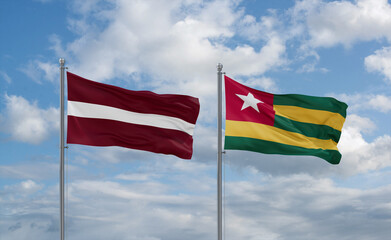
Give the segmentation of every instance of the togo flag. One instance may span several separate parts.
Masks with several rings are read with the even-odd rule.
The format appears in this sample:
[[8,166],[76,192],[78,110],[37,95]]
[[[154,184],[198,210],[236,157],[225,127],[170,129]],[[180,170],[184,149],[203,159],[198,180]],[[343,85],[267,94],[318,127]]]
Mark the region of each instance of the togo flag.
[[310,155],[319,157],[327,161],[332,164],[339,164],[341,157],[337,145],[346,116],[347,105],[333,98],[327,97],[318,97],[295,94],[287,94],[281,95],[273,94],[253,89],[239,83],[225,76],[226,114],[225,145],[224,149],[246,150],[269,154],[300,155]]

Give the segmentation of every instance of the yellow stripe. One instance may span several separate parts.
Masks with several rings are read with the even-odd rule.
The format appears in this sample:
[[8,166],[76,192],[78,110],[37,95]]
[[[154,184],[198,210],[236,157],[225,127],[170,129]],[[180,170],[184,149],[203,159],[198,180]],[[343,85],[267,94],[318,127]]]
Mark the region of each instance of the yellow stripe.
[[274,109],[276,114],[296,121],[315,124],[326,125],[331,127],[339,131],[341,131],[345,118],[340,115],[340,114],[332,112],[321,110],[316,110],[304,108],[293,106],[278,105],[274,105]]
[[228,136],[245,137],[259,139],[269,141],[276,142],[289,145],[302,147],[312,149],[322,149],[337,150],[337,144],[332,140],[324,140],[305,136],[301,134],[288,131],[273,127],[273,126],[250,122],[238,121],[226,120],[226,126],[225,135]]

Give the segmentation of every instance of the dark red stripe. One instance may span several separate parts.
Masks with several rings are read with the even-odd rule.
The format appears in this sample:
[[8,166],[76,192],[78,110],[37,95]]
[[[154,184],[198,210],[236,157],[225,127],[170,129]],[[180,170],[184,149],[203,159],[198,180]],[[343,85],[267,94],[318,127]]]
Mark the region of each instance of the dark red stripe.
[[193,140],[192,136],[180,131],[127,123],[117,121],[101,119],[84,118],[69,116],[68,117],[67,143],[72,144],[78,144],[94,146],[119,146],[128,148],[148,151],[156,153],[169,154],[185,159],[191,159],[192,155],[192,146]]
[[148,91],[133,91],[110,85],[96,82],[86,79],[71,73],[67,71],[68,89],[68,100],[99,104],[118,108],[134,112],[156,114],[180,118],[190,123],[195,124],[199,113],[199,99],[190,96],[170,94],[158,94]]

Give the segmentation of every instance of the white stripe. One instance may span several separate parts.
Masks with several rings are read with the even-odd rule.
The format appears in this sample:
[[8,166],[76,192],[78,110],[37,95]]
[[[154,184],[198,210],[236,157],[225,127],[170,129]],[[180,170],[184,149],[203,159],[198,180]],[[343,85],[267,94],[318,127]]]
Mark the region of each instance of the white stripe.
[[73,116],[79,117],[92,118],[114,120],[128,123],[151,126],[161,128],[177,130],[185,132],[189,134],[189,135],[193,135],[195,125],[187,122],[179,118],[162,115],[154,114],[149,114],[133,112],[113,107],[102,105],[80,102],[72,101],[68,101],[68,115]]

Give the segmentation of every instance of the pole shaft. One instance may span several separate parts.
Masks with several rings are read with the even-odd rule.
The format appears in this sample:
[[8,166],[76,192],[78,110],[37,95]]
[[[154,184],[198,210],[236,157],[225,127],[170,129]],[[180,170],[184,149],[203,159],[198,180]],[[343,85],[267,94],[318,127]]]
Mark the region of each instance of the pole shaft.
[[64,74],[65,66],[64,68],[65,60],[61,57],[59,61],[60,63],[60,110],[61,114],[60,119],[60,175],[60,229],[60,239],[63,240],[65,235],[64,232],[65,219],[64,212],[64,147],[65,149],[64,142],[64,88]]
[[217,202],[218,208],[218,240],[222,240],[222,70],[223,66],[220,62],[217,66],[217,70],[218,90],[218,144],[218,161],[217,168],[218,166],[217,173],[217,192],[218,200],[217,198],[218,204]]

